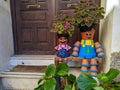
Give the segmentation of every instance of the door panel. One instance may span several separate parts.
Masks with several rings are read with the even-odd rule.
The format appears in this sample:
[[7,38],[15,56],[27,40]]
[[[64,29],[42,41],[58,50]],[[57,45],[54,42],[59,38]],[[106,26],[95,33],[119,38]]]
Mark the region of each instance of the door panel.
[[[18,38],[16,42],[17,42],[18,46],[17,51],[18,54],[54,54],[54,52],[55,52],[53,48],[54,48],[56,42],[54,34],[50,32],[51,26],[50,27],[53,17],[51,13],[50,15],[49,11],[50,12],[52,13],[53,9],[52,7],[52,3],[50,1],[42,0],[15,0],[15,4],[16,10],[15,8],[16,13],[14,14],[18,15],[16,17],[16,33]],[[51,5],[48,5],[49,4]]]

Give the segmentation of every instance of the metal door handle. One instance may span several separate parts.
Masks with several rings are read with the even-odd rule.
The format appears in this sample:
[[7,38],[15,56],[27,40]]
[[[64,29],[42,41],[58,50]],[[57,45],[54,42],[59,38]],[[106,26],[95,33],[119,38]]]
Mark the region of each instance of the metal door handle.
[[32,7],[38,8],[39,9],[41,7],[40,4],[36,4],[34,5],[26,5],[27,10],[28,9]]
[[70,3],[68,4],[67,5],[68,9],[69,7],[79,5],[76,3]]

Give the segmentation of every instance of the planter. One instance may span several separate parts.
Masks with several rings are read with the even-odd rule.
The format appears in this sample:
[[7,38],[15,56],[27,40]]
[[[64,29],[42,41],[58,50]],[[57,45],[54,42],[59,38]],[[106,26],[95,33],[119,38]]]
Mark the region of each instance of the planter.
[[88,27],[87,25],[83,26],[79,25],[80,31],[83,32],[89,31],[96,26],[94,25],[96,24],[92,24],[92,25]]
[[58,51],[56,53],[57,57],[61,58],[59,59],[64,58],[64,60],[67,60],[67,56],[68,58],[70,56],[69,49],[72,48],[68,45],[68,41],[69,35],[67,34],[57,34],[58,38],[58,45],[54,48]]

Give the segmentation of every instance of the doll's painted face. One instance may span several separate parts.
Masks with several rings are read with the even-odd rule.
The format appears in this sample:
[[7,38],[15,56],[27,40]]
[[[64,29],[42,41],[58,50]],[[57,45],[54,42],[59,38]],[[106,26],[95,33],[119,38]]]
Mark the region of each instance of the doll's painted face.
[[57,40],[59,40],[59,44],[67,44],[68,43],[68,39],[65,37],[61,37]]
[[91,31],[81,32],[81,35],[82,39],[89,40],[93,39],[94,37],[95,29],[92,28]]

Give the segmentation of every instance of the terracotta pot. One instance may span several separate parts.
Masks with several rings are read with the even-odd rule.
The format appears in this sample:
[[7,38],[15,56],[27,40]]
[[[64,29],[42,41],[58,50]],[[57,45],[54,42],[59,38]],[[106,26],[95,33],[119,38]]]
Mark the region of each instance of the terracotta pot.
[[92,60],[91,58],[90,64],[97,64],[97,59],[93,58]]
[[94,25],[96,24],[92,24],[90,27],[86,26],[87,25],[83,26],[79,25],[80,31],[83,32],[89,31],[96,26]]
[[69,36],[68,34],[57,34],[58,38],[62,37],[66,37],[68,40]]
[[88,65],[89,63],[88,59],[83,59],[82,61],[82,65],[85,64],[83,65]]
[[82,66],[81,69],[83,71],[88,71],[88,68],[84,66]]

